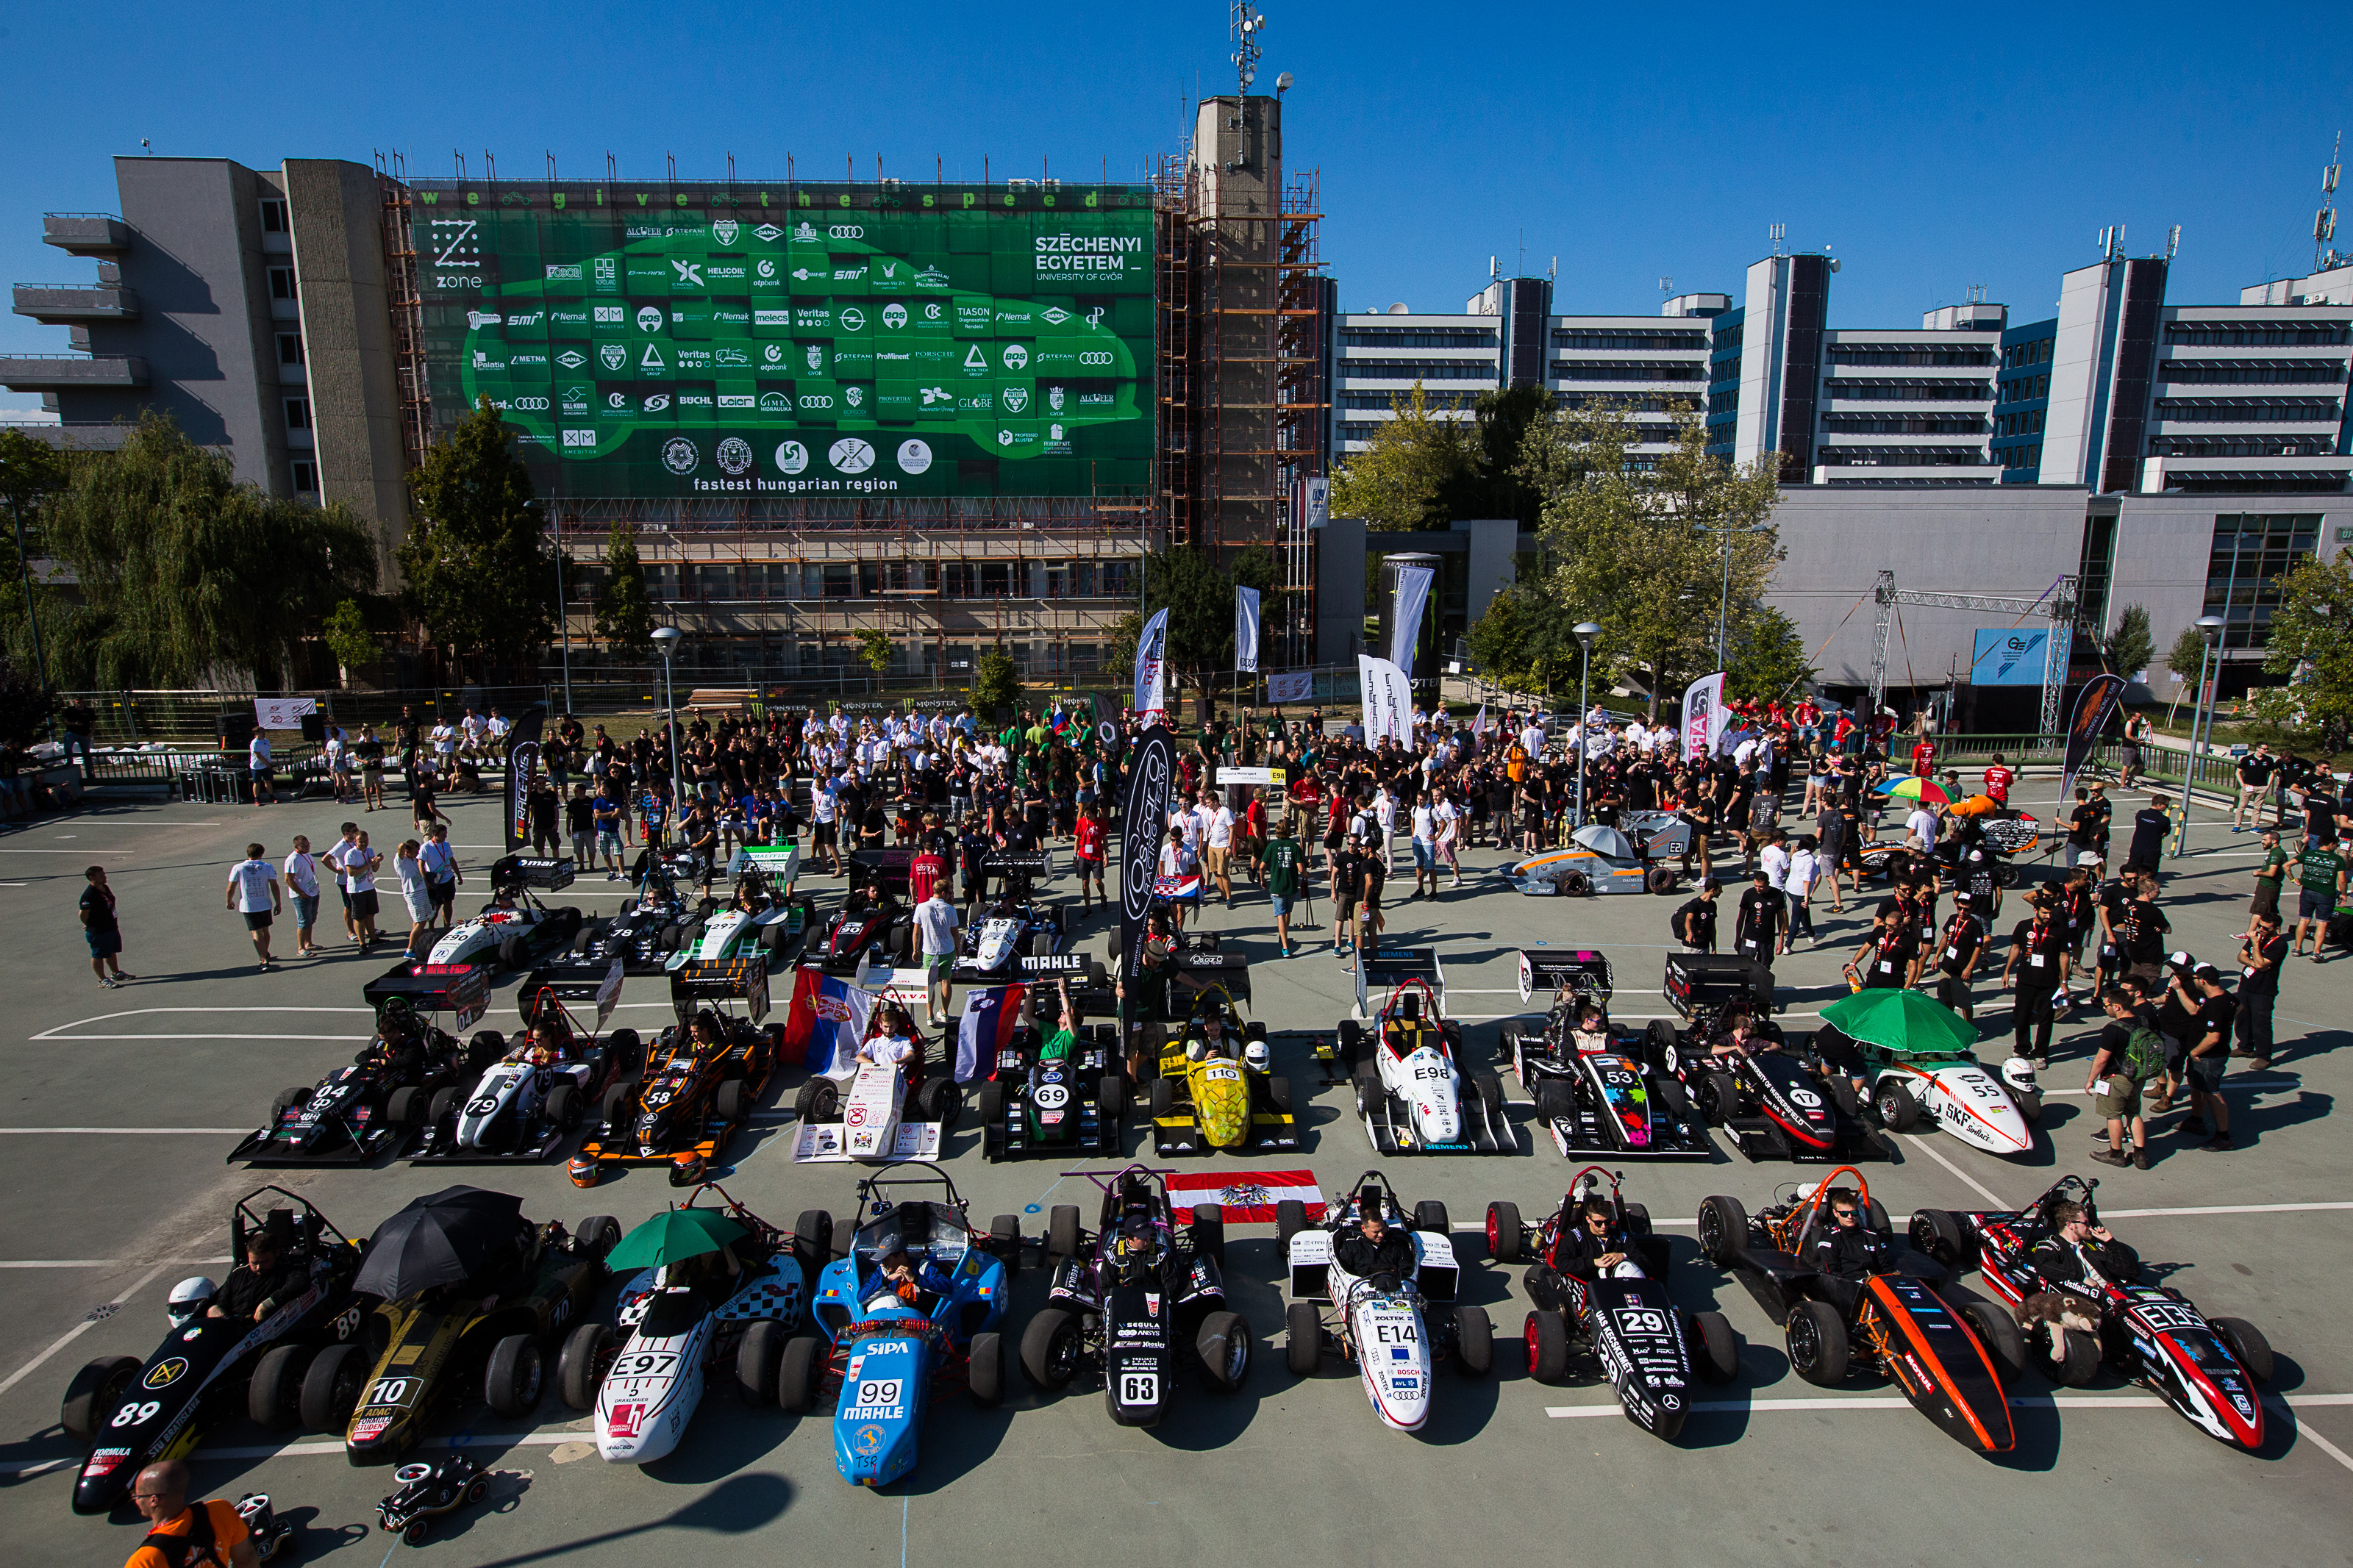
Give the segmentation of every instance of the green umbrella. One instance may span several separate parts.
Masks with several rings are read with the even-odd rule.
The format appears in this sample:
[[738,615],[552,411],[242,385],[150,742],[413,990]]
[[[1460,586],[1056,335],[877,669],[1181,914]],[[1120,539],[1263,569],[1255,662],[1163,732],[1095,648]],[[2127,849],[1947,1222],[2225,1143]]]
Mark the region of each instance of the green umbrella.
[[1973,1026],[1945,1006],[1915,990],[1873,987],[1837,1000],[1822,1008],[1823,1019],[1854,1040],[1895,1051],[1917,1053],[1973,1053],[1978,1037]]
[[748,1235],[747,1227],[717,1209],[681,1208],[657,1215],[628,1233],[612,1250],[606,1259],[608,1268],[655,1268],[718,1250],[733,1240]]

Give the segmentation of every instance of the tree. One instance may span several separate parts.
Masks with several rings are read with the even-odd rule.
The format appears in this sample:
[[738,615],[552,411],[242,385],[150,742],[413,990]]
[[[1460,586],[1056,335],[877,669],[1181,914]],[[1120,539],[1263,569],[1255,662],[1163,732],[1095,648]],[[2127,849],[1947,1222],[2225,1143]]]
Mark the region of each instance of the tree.
[[2172,721],[2174,709],[2178,707],[2184,691],[2198,682],[2204,661],[2208,657],[2208,647],[2202,634],[2194,625],[2182,629],[2166,658],[2166,668],[2176,677],[2176,689],[2172,702],[2168,707],[2168,724]]
[[596,635],[613,651],[642,657],[650,647],[654,620],[645,574],[637,546],[635,523],[617,519],[608,536],[603,581],[598,585],[594,605]]
[[1760,702],[1788,700],[1795,689],[1819,673],[1808,661],[1807,647],[1793,620],[1777,608],[1764,607],[1745,621],[1732,641],[1726,683],[1727,693],[1736,700]]
[[376,550],[370,531],[340,503],[322,508],[269,496],[236,479],[227,457],[194,445],[167,417],[150,413],[132,430],[118,452],[78,454],[47,511],[48,544],[74,570],[86,605],[77,627],[56,642],[58,683],[186,687],[246,677],[263,689],[276,688],[296,648],[342,601],[367,592],[376,581]]
[[1107,629],[1105,672],[1115,679],[1132,684],[1136,647],[1141,637],[1144,618],[1140,611],[1129,610],[1117,616]]
[[975,710],[983,717],[992,717],[1000,711],[1011,710],[1019,700],[1022,687],[1011,658],[999,647],[982,654],[976,661],[972,694]]
[[51,693],[13,658],[0,655],[0,743],[20,747],[29,745],[46,734],[55,700]]
[[1437,510],[1443,519],[1508,518],[1532,531],[1539,521],[1539,497],[1518,470],[1527,429],[1549,416],[1554,406],[1549,391],[1540,384],[1481,392],[1472,402],[1472,421],[1464,440],[1471,461],[1444,489]]
[[1568,628],[1575,623],[1553,604],[1541,580],[1516,584],[1497,593],[1480,619],[1470,627],[1466,640],[1478,671],[1511,691],[1541,696],[1551,691],[1556,676],[1575,677],[1579,650]]
[[888,632],[877,627],[858,629],[853,635],[860,647],[859,658],[879,678],[888,676],[894,655],[893,646]]
[[37,679],[46,684],[47,659],[39,635],[44,619],[50,623],[53,635],[73,617],[74,611],[57,603],[55,595],[31,584],[24,555],[31,547],[26,531],[48,497],[66,484],[68,471],[61,453],[46,443],[35,440],[19,429],[0,430],[0,501],[8,514],[9,530],[0,540],[0,624],[7,648],[29,651]]
[[[1270,622],[1282,595],[1272,553],[1261,546],[1238,552],[1231,573],[1219,570],[1204,551],[1187,545],[1147,556],[1145,568],[1145,608],[1148,615],[1169,610],[1165,660],[1177,685],[1193,689],[1203,723],[1209,720],[1218,684],[1231,674],[1234,656],[1235,588],[1238,583],[1261,592],[1261,624]],[[1128,657],[1133,672],[1132,644]]]
[[1605,405],[1565,408],[1529,428],[1522,453],[1521,475],[1540,498],[1542,545],[1555,563],[1546,584],[1556,615],[1599,623],[1595,655],[1596,684],[1639,668],[1650,690],[1650,716],[1693,678],[1715,668],[1715,636],[1719,603],[1728,603],[1729,643],[1738,646],[1765,610],[1761,597],[1782,552],[1768,521],[1778,498],[1778,455],[1767,454],[1741,469],[1706,453],[1706,427],[1688,407],[1677,414],[1675,448],[1647,468],[1630,464],[1625,450],[1639,438],[1630,411]]
[[346,597],[326,619],[322,627],[322,637],[338,667],[339,686],[349,686],[349,671],[353,666],[364,667],[375,662],[379,651],[377,641],[369,627],[368,617],[357,600]]
[[2287,685],[2255,694],[2257,714],[2274,726],[2317,733],[2325,749],[2332,752],[2343,750],[2353,723],[2353,550],[2340,551],[2333,560],[2306,559],[2274,580],[2281,596],[2270,621],[2263,667],[2267,673],[2287,677]]
[[2130,679],[2147,668],[2155,651],[2149,615],[2144,605],[2134,604],[2124,606],[2108,636],[2101,641],[2100,651],[2108,669]]
[[1430,410],[1421,383],[1417,380],[1407,395],[1391,399],[1392,419],[1376,426],[1366,449],[1344,458],[1332,476],[1331,511],[1337,516],[1362,518],[1371,530],[1417,529],[1437,510],[1440,494],[1474,471],[1476,460],[1464,426]]
[[463,423],[430,447],[409,479],[418,515],[398,551],[409,606],[433,639],[455,658],[493,667],[515,664],[546,645],[554,628],[558,570],[527,469],[512,449],[514,436],[485,395]]

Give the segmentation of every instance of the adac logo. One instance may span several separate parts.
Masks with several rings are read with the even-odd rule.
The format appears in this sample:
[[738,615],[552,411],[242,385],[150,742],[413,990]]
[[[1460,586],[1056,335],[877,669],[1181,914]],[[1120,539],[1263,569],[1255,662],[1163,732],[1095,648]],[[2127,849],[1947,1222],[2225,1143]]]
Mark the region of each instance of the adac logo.
[[173,1356],[158,1363],[146,1373],[142,1380],[143,1386],[151,1390],[163,1388],[179,1380],[187,1372],[189,1363],[184,1357]]
[[738,237],[740,225],[733,219],[722,219],[713,221],[711,226],[711,232],[714,240],[723,247],[733,247]]

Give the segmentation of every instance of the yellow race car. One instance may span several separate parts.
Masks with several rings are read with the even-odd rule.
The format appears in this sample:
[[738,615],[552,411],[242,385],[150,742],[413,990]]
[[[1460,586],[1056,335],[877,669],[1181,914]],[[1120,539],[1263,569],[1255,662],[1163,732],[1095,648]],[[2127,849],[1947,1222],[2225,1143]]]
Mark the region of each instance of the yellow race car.
[[1155,1058],[1149,1064],[1149,1101],[1155,1153],[1162,1157],[1221,1151],[1295,1151],[1300,1147],[1298,1123],[1292,1111],[1289,1080],[1270,1074],[1271,1056],[1262,1023],[1244,1023],[1225,986],[1214,984],[1201,991],[1188,1016],[1174,1022]]

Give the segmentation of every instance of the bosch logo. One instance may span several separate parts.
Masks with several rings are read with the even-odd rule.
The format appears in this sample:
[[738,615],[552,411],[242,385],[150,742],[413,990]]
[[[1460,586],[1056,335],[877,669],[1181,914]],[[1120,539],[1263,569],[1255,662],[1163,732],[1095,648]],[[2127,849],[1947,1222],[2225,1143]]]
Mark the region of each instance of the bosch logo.
[[859,239],[863,237],[864,232],[862,226],[851,225],[836,225],[828,226],[828,235],[830,239]]
[[1108,365],[1113,363],[1113,354],[1107,351],[1083,351],[1078,356],[1078,360],[1081,364]]
[[511,406],[516,410],[546,411],[550,406],[550,399],[543,396],[516,398],[512,401]]

